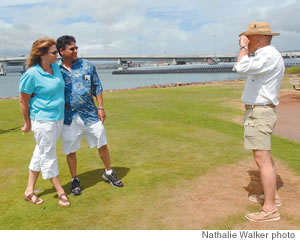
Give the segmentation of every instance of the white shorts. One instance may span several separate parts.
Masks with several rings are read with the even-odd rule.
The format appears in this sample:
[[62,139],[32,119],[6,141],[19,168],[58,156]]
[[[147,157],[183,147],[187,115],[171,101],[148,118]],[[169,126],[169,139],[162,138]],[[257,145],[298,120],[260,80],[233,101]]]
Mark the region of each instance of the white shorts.
[[34,150],[29,167],[30,170],[42,173],[42,178],[47,179],[55,177],[59,174],[57,160],[56,150],[57,142],[61,133],[63,125],[63,120],[55,121],[41,121],[31,120],[32,129],[36,143],[35,150]]
[[80,147],[81,141],[81,137],[84,136],[87,140],[90,147],[91,148],[95,147],[99,148],[107,144],[107,140],[105,130],[103,125],[101,121],[94,123],[86,125],[84,123],[78,114],[76,114],[73,119],[71,125],[63,125],[62,135],[63,149],[63,153],[67,155],[71,153],[76,152]]

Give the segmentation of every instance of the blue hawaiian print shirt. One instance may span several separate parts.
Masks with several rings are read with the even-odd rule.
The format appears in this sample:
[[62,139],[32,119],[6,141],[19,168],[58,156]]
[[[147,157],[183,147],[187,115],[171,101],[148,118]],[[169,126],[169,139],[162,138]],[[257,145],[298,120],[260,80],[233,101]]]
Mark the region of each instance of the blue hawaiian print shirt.
[[78,58],[74,61],[72,65],[71,72],[64,67],[62,61],[59,62],[59,66],[65,83],[65,113],[64,124],[71,125],[73,118],[77,113],[86,125],[100,121],[97,114],[97,108],[94,102],[93,96],[96,96],[102,93],[103,89],[102,85],[98,76],[95,68],[93,64],[86,60]]

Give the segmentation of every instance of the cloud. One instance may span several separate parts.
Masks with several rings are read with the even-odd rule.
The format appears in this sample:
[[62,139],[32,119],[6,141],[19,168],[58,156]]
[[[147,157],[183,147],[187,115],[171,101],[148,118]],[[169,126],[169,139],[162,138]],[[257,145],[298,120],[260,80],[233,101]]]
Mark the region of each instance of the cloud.
[[226,4],[221,0],[202,1],[198,0],[175,1],[169,0],[128,0],[124,1],[120,0],[52,0],[47,1],[37,0],[20,1],[2,0],[0,4],[0,58],[4,55],[9,56],[28,55],[32,42],[38,38],[45,36],[56,38],[64,34],[75,35],[82,55],[122,55],[129,54],[133,55],[180,54],[235,53],[238,49],[238,34],[247,29],[248,23],[255,21],[269,21],[273,31],[280,32],[281,36],[274,38],[273,42],[280,50],[299,49],[298,42],[300,32],[299,21],[300,2],[295,0],[268,0],[264,1],[252,0],[233,0]]
[[0,3],[0,7],[10,8],[15,7],[13,8],[25,7],[33,5],[36,5],[42,3],[48,2],[49,1],[37,0],[11,0],[7,1],[1,1]]

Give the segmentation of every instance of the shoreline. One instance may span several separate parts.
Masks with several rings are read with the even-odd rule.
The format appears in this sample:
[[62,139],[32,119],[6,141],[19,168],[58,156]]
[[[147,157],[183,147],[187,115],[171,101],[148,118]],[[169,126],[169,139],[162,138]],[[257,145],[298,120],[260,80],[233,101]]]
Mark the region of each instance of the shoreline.
[[[106,93],[116,92],[131,91],[143,89],[158,88],[169,88],[180,87],[189,86],[208,85],[216,84],[231,83],[242,82],[246,80],[247,79],[233,79],[229,80],[216,81],[200,82],[195,82],[185,83],[181,82],[165,84],[155,84],[147,86],[142,86],[133,88],[119,89],[104,90],[103,92]],[[11,96],[13,97],[0,97],[0,100],[14,99],[18,99],[20,97],[16,96]]]
[[215,81],[201,82],[193,82],[185,83],[181,82],[165,84],[155,84],[148,86],[143,86],[134,88],[120,89],[105,90],[102,92],[116,92],[127,91],[144,89],[157,88],[171,88],[189,86],[207,85],[220,84],[227,83],[231,83],[242,82],[246,80],[247,79],[232,79],[230,80]]

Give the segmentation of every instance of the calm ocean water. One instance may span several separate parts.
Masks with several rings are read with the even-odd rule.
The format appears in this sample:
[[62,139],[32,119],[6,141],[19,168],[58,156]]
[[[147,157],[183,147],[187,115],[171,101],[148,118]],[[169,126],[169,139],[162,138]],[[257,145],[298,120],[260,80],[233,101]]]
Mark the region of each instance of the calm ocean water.
[[[111,75],[112,70],[99,70],[98,74],[101,80],[104,90],[121,89],[133,88],[137,87],[146,86],[150,86],[154,84],[165,84],[181,82],[185,83],[194,82],[200,82],[221,81],[242,78],[246,77],[235,73],[193,73],[171,74],[149,74],[127,75]],[[21,75],[16,73],[9,73],[5,76],[0,76],[0,97],[9,97],[18,96],[18,85]]]

